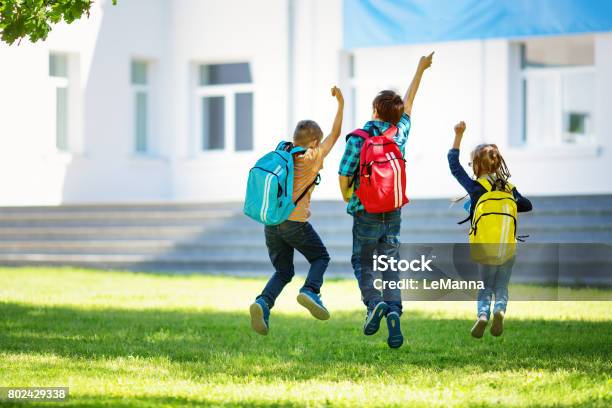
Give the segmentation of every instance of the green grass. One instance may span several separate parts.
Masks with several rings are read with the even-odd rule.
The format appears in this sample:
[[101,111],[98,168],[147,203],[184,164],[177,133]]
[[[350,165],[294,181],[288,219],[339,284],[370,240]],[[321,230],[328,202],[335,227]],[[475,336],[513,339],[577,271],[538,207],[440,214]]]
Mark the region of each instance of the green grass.
[[329,280],[324,287],[323,297],[332,313],[331,321],[316,321],[294,302],[301,278],[296,278],[280,297],[271,317],[271,333],[265,338],[250,330],[247,308],[265,280],[199,276],[177,276],[70,269],[0,268],[0,386],[70,386],[70,406],[258,406],[478,406],[610,406],[612,402],[612,327],[610,302],[510,302],[504,337],[473,340],[469,335],[475,308],[474,302],[426,302],[407,304],[402,318],[406,344],[399,351],[386,347],[386,326],[376,336],[366,337],[361,331],[364,315],[354,280]]

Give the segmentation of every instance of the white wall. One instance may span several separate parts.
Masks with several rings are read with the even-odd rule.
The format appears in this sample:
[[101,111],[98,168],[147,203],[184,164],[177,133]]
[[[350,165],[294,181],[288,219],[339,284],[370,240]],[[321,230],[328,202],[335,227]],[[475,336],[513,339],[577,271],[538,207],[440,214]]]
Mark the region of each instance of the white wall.
[[[296,53],[294,78],[295,86],[293,124],[287,137],[290,141],[295,124],[300,120],[307,119],[315,120],[320,126],[326,136],[330,133],[337,109],[337,102],[331,95],[331,87],[337,85],[343,88],[345,98],[348,98],[341,73],[342,27],[342,5],[340,0],[298,1],[296,3],[296,35],[294,47]],[[351,131],[350,124],[345,120],[343,124],[343,133],[335,146],[326,159],[321,174],[321,183],[313,194],[313,199],[340,199],[337,171],[344,145],[344,133]],[[348,104],[344,110],[348,110]]]
[[[133,156],[132,115],[132,98],[130,92],[130,62],[132,57],[146,57],[161,63],[164,50],[157,45],[162,43],[160,26],[166,25],[164,0],[128,0],[121,3],[121,7],[112,7],[109,1],[95,2],[89,19],[83,19],[71,25],[60,24],[56,26],[46,41],[33,44],[23,41],[21,45],[0,45],[0,110],[2,114],[0,121],[0,186],[0,204],[54,204],[62,202],[136,200],[160,200],[168,197],[170,182],[167,159],[159,158],[137,158]],[[80,123],[76,132],[72,132],[70,144],[76,148],[73,153],[56,152],[55,145],[54,115],[48,68],[49,51],[70,53],[73,64],[70,76],[80,108],[72,111],[72,123],[77,116]]]
[[468,127],[462,148],[462,161],[466,166],[469,161],[469,151],[476,145],[483,142],[496,143],[500,148],[513,175],[512,181],[527,195],[562,195],[612,193],[612,179],[606,176],[612,171],[612,116],[607,99],[612,89],[612,34],[595,35],[595,62],[597,74],[597,91],[594,96],[597,109],[595,113],[596,143],[592,146],[512,147],[509,142],[520,130],[520,101],[516,100],[520,84],[516,66],[511,59],[515,50],[512,43],[506,40],[471,41],[355,50],[357,84],[357,116],[362,122],[368,119],[372,99],[378,90],[386,88],[394,89],[403,93],[408,85],[420,56],[435,50],[434,66],[424,76],[413,110],[413,125],[406,151],[409,197],[448,197],[462,194],[462,190],[449,173],[446,155],[452,144],[454,123],[464,119]]
[[[172,57],[173,77],[172,118],[167,122],[174,146],[172,154],[173,172],[172,176],[173,198],[180,201],[218,201],[243,199],[248,170],[261,154],[274,148],[278,140],[287,134],[287,49],[287,0],[269,0],[254,2],[235,0],[216,1],[184,0],[174,2],[173,15],[173,52]],[[219,62],[228,62],[249,60],[255,86],[254,95],[254,152],[199,152],[194,141],[200,139],[194,124],[194,110],[193,88],[190,78],[194,63]]]
[[[45,42],[0,47],[0,205],[53,204],[64,202],[174,201],[217,201],[242,200],[247,173],[254,161],[282,139],[290,139],[297,120],[314,118],[328,134],[337,107],[328,90],[337,83],[344,89],[347,102],[343,133],[363,124],[371,115],[371,100],[380,89],[391,88],[403,93],[410,82],[420,55],[436,50],[433,68],[425,74],[413,111],[413,126],[407,147],[408,197],[448,197],[462,193],[448,171],[446,154],[452,142],[452,127],[459,119],[468,122],[463,160],[466,164],[468,148],[484,140],[497,143],[506,157],[515,182],[525,194],[571,194],[612,193],[611,179],[612,117],[606,97],[612,93],[612,34],[596,34],[597,110],[595,117],[597,146],[537,149],[510,147],[508,141],[518,133],[517,82],[511,61],[515,57],[512,44],[505,40],[469,41],[354,50],[356,75],[356,121],[351,120],[352,103],[346,67],[346,51],[342,50],[342,0],[269,0],[254,2],[239,0],[123,0],[114,8],[109,1],[95,2],[90,18],[70,25],[57,25]],[[255,90],[254,118],[255,144],[254,152],[200,152],[196,145],[200,137],[196,128],[193,74],[196,63],[250,61]],[[73,153],[56,152],[52,104],[48,72],[48,51],[70,52],[76,59],[75,81],[80,101]],[[153,68],[153,142],[156,153],[145,156],[133,154],[132,95],[130,85],[130,61],[134,58],[150,60]],[[312,197],[316,199],[338,199],[337,169],[344,146],[344,136],[324,163],[323,182]],[[291,3],[294,11],[293,19],[288,18]]]

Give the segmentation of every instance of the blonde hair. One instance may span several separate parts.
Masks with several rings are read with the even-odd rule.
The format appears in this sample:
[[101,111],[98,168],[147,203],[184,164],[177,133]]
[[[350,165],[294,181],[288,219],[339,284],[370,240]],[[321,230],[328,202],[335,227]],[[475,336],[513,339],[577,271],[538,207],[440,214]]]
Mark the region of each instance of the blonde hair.
[[471,163],[474,173],[477,178],[487,174],[493,174],[495,177],[495,189],[505,189],[507,183],[511,175],[505,162],[498,148],[495,144],[480,144],[471,153]]
[[293,139],[294,144],[300,146],[305,147],[311,142],[316,140],[320,142],[323,137],[323,133],[321,129],[318,124],[314,121],[310,120],[301,120],[297,125],[294,132]]

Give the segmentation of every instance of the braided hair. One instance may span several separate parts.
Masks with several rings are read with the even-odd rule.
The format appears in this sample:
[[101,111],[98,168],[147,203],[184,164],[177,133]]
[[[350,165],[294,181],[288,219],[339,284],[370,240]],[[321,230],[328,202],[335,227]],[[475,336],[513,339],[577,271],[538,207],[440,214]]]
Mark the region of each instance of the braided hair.
[[477,178],[487,174],[495,174],[495,180],[492,180],[493,190],[506,190],[507,182],[511,175],[505,162],[498,148],[495,144],[480,144],[471,153],[473,171]]

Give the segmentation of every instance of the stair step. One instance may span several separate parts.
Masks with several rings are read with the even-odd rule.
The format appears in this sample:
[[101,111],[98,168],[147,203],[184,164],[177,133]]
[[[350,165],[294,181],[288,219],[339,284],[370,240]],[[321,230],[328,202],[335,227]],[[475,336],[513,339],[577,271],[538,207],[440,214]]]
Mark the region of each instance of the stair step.
[[[0,265],[65,265],[107,268],[176,271],[194,271],[212,273],[256,273],[269,274],[272,269],[265,246],[263,226],[243,216],[241,203],[201,204],[150,203],[146,204],[113,204],[12,207],[0,208]],[[519,233],[530,235],[528,242],[612,242],[612,195],[603,196],[549,197],[534,197],[532,201],[536,210],[532,213],[521,214]],[[402,212],[401,242],[410,243],[467,242],[468,225],[457,226],[456,222],[467,215],[460,205],[450,206],[449,200],[413,200]],[[344,202],[314,202],[312,208],[313,216],[311,222],[324,241],[332,258],[329,270],[331,276],[345,275],[352,276],[350,260],[352,249],[352,218],[346,213]],[[295,256],[296,271],[303,273],[307,271],[308,263],[300,256]],[[524,270],[516,275],[521,279]]]

